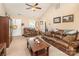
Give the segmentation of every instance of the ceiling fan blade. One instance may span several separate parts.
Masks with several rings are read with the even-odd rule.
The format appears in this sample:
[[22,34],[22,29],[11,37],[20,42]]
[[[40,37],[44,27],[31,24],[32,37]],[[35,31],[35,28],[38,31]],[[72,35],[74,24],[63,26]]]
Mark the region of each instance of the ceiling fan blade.
[[43,8],[37,7],[34,8],[38,9],[42,9]]
[[39,4],[37,3],[33,6],[37,6]]
[[32,5],[26,4],[25,5],[32,7]]

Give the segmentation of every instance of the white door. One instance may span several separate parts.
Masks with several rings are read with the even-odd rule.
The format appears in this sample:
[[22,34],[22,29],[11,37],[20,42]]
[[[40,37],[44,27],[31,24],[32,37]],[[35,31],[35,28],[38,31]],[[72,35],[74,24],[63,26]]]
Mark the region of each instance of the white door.
[[21,23],[22,25],[22,20],[20,19],[13,19],[12,21],[13,25],[17,25],[16,26],[15,30],[14,28],[13,31],[12,35],[15,36],[21,36],[22,34],[22,28]]
[[44,23],[40,25],[40,28],[42,32],[45,32],[45,21],[42,22]]

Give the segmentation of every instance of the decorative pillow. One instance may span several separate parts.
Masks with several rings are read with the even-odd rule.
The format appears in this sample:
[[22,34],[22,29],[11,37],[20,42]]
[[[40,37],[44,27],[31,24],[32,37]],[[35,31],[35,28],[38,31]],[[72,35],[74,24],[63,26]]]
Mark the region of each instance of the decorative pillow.
[[61,39],[62,39],[63,35],[63,29],[62,31],[60,30],[56,32],[55,33],[54,37]]

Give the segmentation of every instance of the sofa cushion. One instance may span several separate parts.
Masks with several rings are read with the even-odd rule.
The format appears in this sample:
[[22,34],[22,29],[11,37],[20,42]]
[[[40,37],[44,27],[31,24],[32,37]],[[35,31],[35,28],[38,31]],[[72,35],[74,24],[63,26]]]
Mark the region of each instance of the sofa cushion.
[[56,40],[55,38],[55,42],[58,44],[63,46],[67,48],[69,45],[65,42],[61,40]]
[[62,35],[56,35],[58,34],[54,35],[55,38],[62,39]]
[[75,35],[68,35],[62,39],[66,42],[69,43],[70,43],[74,41],[75,41]]
[[57,44],[58,44],[62,45],[67,48],[68,46],[68,44],[62,40],[50,37],[44,36],[44,37],[49,39],[56,43]]

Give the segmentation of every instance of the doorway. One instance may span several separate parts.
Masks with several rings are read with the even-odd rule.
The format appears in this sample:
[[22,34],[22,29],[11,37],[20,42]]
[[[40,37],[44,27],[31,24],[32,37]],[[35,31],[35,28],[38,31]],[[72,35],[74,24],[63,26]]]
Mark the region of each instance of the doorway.
[[13,30],[12,35],[13,36],[22,36],[22,28],[21,23],[22,25],[22,20],[20,19],[12,19]]

